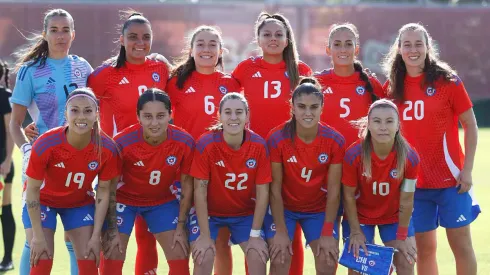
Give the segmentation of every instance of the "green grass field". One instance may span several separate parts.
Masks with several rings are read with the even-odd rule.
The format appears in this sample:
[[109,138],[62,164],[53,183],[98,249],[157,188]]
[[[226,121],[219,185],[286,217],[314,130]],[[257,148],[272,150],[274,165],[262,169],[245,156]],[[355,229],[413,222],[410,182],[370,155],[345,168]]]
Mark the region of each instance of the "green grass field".
[[[473,179],[475,186],[475,194],[483,211],[490,209],[490,187],[485,179],[485,170],[490,168],[490,159],[484,152],[490,152],[490,129],[483,129],[479,131],[479,142],[473,175]],[[490,274],[490,235],[488,229],[484,224],[490,224],[490,217],[484,213],[472,224],[473,245],[476,252],[478,264],[478,274]],[[15,156],[15,161],[17,172],[15,176],[13,190],[13,209],[17,227],[17,233],[13,256],[16,269],[12,271],[4,273],[9,275],[18,274],[19,261],[25,240],[25,236],[21,219],[21,199],[20,168],[21,159],[20,152],[16,149]],[[440,274],[445,275],[455,274],[455,262],[443,229],[438,231],[438,259]],[[69,259],[63,239],[61,222],[59,221],[58,231],[56,234],[54,263],[52,274],[69,274]],[[131,238],[124,267],[124,274],[134,274],[134,267],[136,251],[135,238]],[[239,247],[236,245],[233,249],[234,261],[234,274],[245,274],[244,270],[243,255]],[[315,274],[314,265],[314,261],[311,250],[305,250],[305,263],[304,274]],[[160,264],[158,274],[168,274],[168,270],[164,255],[160,248],[159,254]],[[342,266],[337,274],[347,274],[346,270]],[[0,248],[4,246],[0,237]]]

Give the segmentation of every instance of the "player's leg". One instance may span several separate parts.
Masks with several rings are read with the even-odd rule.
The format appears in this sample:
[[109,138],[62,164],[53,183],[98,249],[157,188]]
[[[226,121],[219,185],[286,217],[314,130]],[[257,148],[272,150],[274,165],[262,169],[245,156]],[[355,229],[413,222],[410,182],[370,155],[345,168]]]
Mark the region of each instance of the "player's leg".
[[2,262],[0,264],[0,272],[11,270],[14,268],[12,258],[12,253],[14,244],[16,227],[14,218],[12,213],[11,196],[12,183],[14,174],[14,165],[12,162],[10,172],[6,176],[4,180],[4,187],[2,199],[2,209],[0,217],[2,226],[2,232],[4,247],[4,254]]
[[[402,253],[394,253],[393,263],[396,269],[396,274],[403,275],[413,275],[415,270],[415,262],[410,263]],[[396,233],[398,229],[398,222],[393,224],[381,225],[378,226],[381,238],[385,246],[389,247],[393,247],[396,239]],[[415,231],[413,226],[413,222],[410,222],[408,229],[407,240],[415,249]]]
[[232,275],[233,264],[232,253],[231,248],[229,244],[230,233],[227,227],[220,228],[216,242],[216,254],[214,266],[214,275]]
[[156,241],[153,235],[148,231],[148,227],[146,223],[143,218],[138,215],[135,222],[135,234],[137,246],[137,251],[135,267],[135,274],[145,274],[150,271],[154,271],[157,270],[158,264],[158,254],[156,245]]
[[70,271],[71,275],[78,275],[78,267],[77,258],[76,258],[72,243],[68,236],[67,232],[64,232],[64,236],[65,244],[67,248],[69,254],[70,262]]
[[[41,205],[40,209],[41,215],[41,221],[46,242],[47,246],[50,251],[52,256],[54,257],[54,235],[56,228],[56,222],[57,210]],[[53,262],[53,258],[49,258],[47,254],[43,253],[40,258],[36,266],[31,266],[29,274],[34,275],[39,275],[50,274],[52,267]],[[32,240],[33,236],[32,225],[29,218],[26,206],[24,206],[23,209],[22,217],[24,228],[26,232],[26,238],[29,244],[29,247],[32,247]],[[30,257],[27,259],[30,260]]]
[[289,273],[291,275],[302,275],[303,273],[304,261],[304,249],[302,239],[303,238],[302,233],[301,226],[298,224],[296,224],[294,232],[294,235],[292,243],[293,250],[293,254]]
[[417,274],[422,275],[438,275],[438,269],[436,257],[437,245],[437,237],[436,230],[439,224],[438,211],[438,207],[435,201],[439,194],[439,190],[433,190],[417,189],[414,196],[414,208],[412,218],[416,234],[415,235],[417,250]]
[[[121,247],[117,247],[113,248],[110,254],[104,256],[108,258],[104,260],[103,269],[102,267],[101,275],[122,275],[122,270],[126,255],[126,252],[130,236],[132,232],[135,221],[139,208],[119,203],[116,203],[116,218],[118,229],[118,233],[110,238],[108,237],[104,238],[104,242],[103,247],[110,247],[112,242],[115,238],[119,238]],[[122,252],[121,254],[120,249]]]
[[473,198],[473,189],[469,192],[458,194],[458,188],[447,188],[442,191],[438,201],[439,205],[440,225],[446,228],[446,232],[449,243],[455,257],[457,274],[459,275],[464,274],[473,275],[477,273],[477,263],[475,253],[472,244],[470,225],[477,217],[480,212],[479,206]]
[[[193,275],[208,275],[212,274],[213,266],[215,259],[215,255],[212,249],[207,249],[202,257],[202,262],[193,261]],[[189,217],[190,222],[188,226],[189,230],[189,239],[191,250],[192,252],[197,244],[200,233],[200,229],[198,225],[197,217],[195,213]],[[215,242],[220,228],[223,226],[219,220],[221,218],[212,217],[208,217],[210,234],[211,239]]]
[[188,250],[188,240],[185,233],[186,229],[182,233],[180,240],[185,243],[176,243],[174,247],[174,241],[177,225],[174,220],[179,217],[179,202],[175,200],[160,205],[142,208],[141,216],[144,218],[148,225],[149,231],[153,234],[163,250],[169,267],[169,275],[190,275],[189,267]]
[[[274,257],[270,254],[270,275],[291,274],[291,266],[292,256],[288,251],[284,251],[284,258],[282,259],[280,254]],[[264,227],[263,225],[265,235],[269,248],[271,248],[273,244],[273,239],[276,234],[276,226],[273,220],[273,217],[268,210],[264,218]],[[285,214],[285,218],[284,216],[286,226],[287,234],[290,240],[294,239],[293,238],[295,229],[297,225],[297,220],[294,216]]]
[[[329,275],[336,274],[337,266],[337,260],[330,254],[326,254],[322,251],[319,256],[316,256],[316,252],[320,243],[321,233],[325,219],[325,212],[315,213],[296,213],[300,221],[307,243],[310,245],[315,261],[316,274]],[[333,237],[338,249],[339,243],[339,232],[338,223],[334,223]]]
[[[375,226],[371,225],[367,225],[361,224],[361,229],[366,239],[366,243],[374,244],[375,230]],[[342,231],[343,239],[344,243],[348,243],[350,234],[351,232],[350,227],[348,222],[345,218],[342,222]],[[353,270],[352,269],[348,269],[348,275],[357,275],[360,273],[357,273]],[[353,253],[352,250],[351,253]]]
[[[96,260],[96,256],[99,256],[100,246],[97,246],[97,251],[93,251],[87,255],[87,246],[92,238],[95,213],[95,204],[86,205],[86,206],[71,208],[59,209],[60,216],[62,220],[64,227],[68,237],[72,242],[74,252],[77,262],[79,275],[93,275],[98,274],[98,270]],[[98,240],[97,244],[100,244],[100,240]]]

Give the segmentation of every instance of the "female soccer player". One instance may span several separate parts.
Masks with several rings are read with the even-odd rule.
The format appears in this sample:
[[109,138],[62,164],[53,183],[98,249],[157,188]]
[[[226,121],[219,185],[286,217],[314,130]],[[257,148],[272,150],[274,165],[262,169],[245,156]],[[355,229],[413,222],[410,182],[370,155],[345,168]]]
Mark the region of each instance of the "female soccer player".
[[[163,249],[172,275],[189,274],[189,268],[187,255],[189,246],[185,227],[192,200],[191,196],[192,190],[192,178],[188,175],[191,168],[194,147],[195,143],[191,136],[180,128],[169,124],[172,109],[170,99],[167,94],[156,88],[152,88],[142,93],[137,102],[137,113],[139,123],[127,128],[117,135],[115,139],[122,151],[123,162],[122,171],[122,180],[117,191],[117,216],[108,217],[113,225],[117,222],[122,252],[126,250],[137,213],[148,223],[149,229]],[[104,264],[103,274],[122,274],[122,270],[125,253],[119,253],[116,249]],[[180,203],[172,192],[172,185],[179,175],[183,187]]]
[[[415,196],[413,216],[419,260],[417,266],[418,274],[438,274],[436,258],[436,229],[440,225],[446,228],[447,237],[455,258],[457,274],[477,274],[477,264],[471,240],[470,224],[474,221],[480,212],[480,208],[474,199],[472,191],[472,173],[477,143],[478,129],[471,102],[463,83],[450,66],[439,59],[431,37],[423,25],[411,23],[400,28],[397,38],[385,60],[384,67],[389,80],[386,84],[389,96],[395,99],[401,113],[403,130],[408,142],[414,146],[421,158],[421,169]],[[465,141],[464,155],[459,142],[458,129],[459,121],[463,125]]]
[[[217,106],[223,95],[229,92],[241,91],[240,85],[229,75],[223,73],[217,69],[223,70],[223,41],[220,33],[216,28],[209,26],[198,26],[193,32],[186,48],[171,74],[171,78],[168,83],[166,89],[173,102],[174,114],[174,125],[181,127],[191,134],[196,141],[205,131],[207,127],[212,124],[216,117]],[[229,235],[227,228],[223,228],[216,241],[216,247],[215,274],[224,275],[232,273],[232,267],[231,249],[228,243]],[[176,187],[180,189],[180,182],[175,182]]]
[[[290,107],[288,102],[291,98],[291,90],[298,85],[300,76],[307,76],[312,74],[311,69],[299,60],[297,49],[292,28],[287,18],[279,14],[269,14],[264,12],[259,15],[255,25],[256,40],[264,56],[259,57],[252,57],[241,62],[232,73],[233,77],[238,80],[244,90],[244,94],[248,98],[253,115],[250,118],[250,128],[262,137],[266,137],[270,130],[288,120]],[[298,226],[294,239],[294,254],[290,274],[301,275],[303,271],[303,250],[301,238],[301,232]]]
[[[335,222],[340,200],[340,181],[342,173],[342,162],[345,150],[344,146],[345,142],[341,134],[325,124],[320,123],[320,118],[323,107],[323,95],[321,91],[321,87],[314,78],[304,78],[292,94],[292,116],[290,120],[272,130],[267,140],[268,145],[271,155],[272,167],[271,204],[272,216],[268,215],[265,221],[265,229],[271,253],[271,274],[287,274],[289,270],[291,245],[296,223],[300,223],[307,241],[313,250],[317,274],[335,274],[338,255],[338,226]],[[327,185],[328,192],[326,197],[323,188]]]
[[370,105],[375,97],[383,97],[383,89],[378,80],[370,76],[364,71],[361,62],[356,58],[359,52],[360,47],[359,40],[359,34],[357,28],[352,24],[344,23],[346,24],[333,25],[330,30],[326,50],[332,61],[333,68],[314,74],[321,84],[325,101],[324,107],[325,111],[322,114],[321,121],[324,122],[338,130],[345,138],[347,147],[358,139],[358,131],[351,125],[349,121],[356,120],[366,115]]
[[[31,250],[31,274],[50,274],[53,261],[54,237],[56,226],[57,215],[60,215],[65,231],[73,242],[73,246],[77,259],[79,274],[98,274],[97,266],[99,258],[101,229],[108,208],[110,183],[120,172],[120,161],[117,145],[99,129],[98,108],[95,96],[89,88],[79,88],[72,92],[67,99],[65,114],[68,126],[57,127],[47,132],[38,138],[33,145],[27,173],[26,205],[24,206],[22,218]],[[92,182],[97,175],[99,181],[95,202],[92,188]]]
[[14,145],[8,126],[10,122],[11,112],[11,107],[9,101],[11,94],[9,87],[9,73],[8,64],[0,59],[0,176],[3,180],[0,179],[0,184],[3,184],[0,188],[0,194],[2,194],[2,208],[0,211],[0,215],[2,227],[2,232],[4,247],[4,257],[0,264],[0,272],[4,272],[13,269],[12,252],[14,244],[16,227],[14,218],[12,214],[11,195],[12,182],[14,175],[14,167],[12,159],[12,156]]
[[[10,132],[14,141],[23,153],[22,182],[26,181],[25,172],[31,151],[31,144],[27,140],[22,130],[22,124],[28,111],[41,135],[48,130],[65,124],[64,111],[66,100],[70,92],[79,87],[85,87],[88,76],[92,72],[92,68],[88,62],[82,58],[74,55],[69,55],[69,50],[75,37],[74,20],[69,13],[61,9],[55,9],[47,11],[43,23],[43,32],[32,40],[33,44],[29,45],[26,49],[18,52],[17,75],[16,84],[11,98],[12,108],[10,127]],[[26,243],[21,259],[20,270],[21,275],[29,274],[29,248]],[[76,274],[76,259],[70,242],[65,237],[67,247],[69,251],[72,269],[72,274]]]
[[266,274],[266,264],[268,257],[268,252],[265,241],[261,237],[262,225],[268,202],[271,175],[269,155],[264,139],[244,127],[249,121],[249,111],[248,104],[243,95],[236,93],[228,93],[221,99],[219,107],[219,123],[206,133],[198,140],[191,170],[191,174],[194,178],[194,196],[197,215],[197,224],[191,220],[190,226],[190,238],[194,262],[194,274],[211,274],[215,255],[215,242],[220,227],[227,227],[231,233],[231,241],[241,247],[245,254],[250,274]]
[[359,248],[362,247],[367,252],[365,242],[373,244],[374,240],[375,227],[378,226],[381,238],[385,246],[394,247],[400,251],[393,256],[397,274],[414,274],[414,265],[417,258],[414,237],[414,230],[411,220],[413,201],[419,166],[419,156],[406,141],[400,131],[400,124],[398,110],[394,103],[385,99],[381,99],[374,102],[369,109],[367,117],[362,118],[356,122],[361,132],[361,139],[350,146],[346,152],[343,164],[342,178],[344,198],[344,205],[348,222],[343,224],[343,235],[349,238],[349,251],[353,250],[355,257],[359,256]]
[[[150,21],[140,13],[129,11],[123,13],[124,22],[121,27],[120,44],[119,54],[106,61],[89,76],[88,84],[94,91],[101,104],[101,125],[103,130],[113,136],[124,129],[138,122],[136,114],[136,104],[140,95],[148,89],[153,87],[161,89],[165,89],[169,73],[169,64],[151,59],[147,57],[151,49],[153,36]],[[135,269],[135,274],[144,274],[148,272],[156,272],[158,264],[158,257],[155,238],[148,230],[147,226],[139,214],[136,219],[136,227],[137,253]]]

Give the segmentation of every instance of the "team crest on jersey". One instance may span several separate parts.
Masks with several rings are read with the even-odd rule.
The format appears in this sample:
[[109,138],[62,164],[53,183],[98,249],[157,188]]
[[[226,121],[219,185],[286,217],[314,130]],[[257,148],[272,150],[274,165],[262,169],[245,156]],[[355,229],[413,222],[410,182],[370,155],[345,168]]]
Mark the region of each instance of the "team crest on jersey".
[[436,89],[431,87],[428,87],[426,90],[427,97],[428,96],[432,96],[436,93]]
[[74,71],[74,73],[75,77],[80,78],[82,77],[82,71],[81,73],[80,69],[76,68]]
[[318,161],[322,164],[326,163],[328,160],[328,155],[325,153],[323,153],[318,156]]
[[220,93],[225,94],[228,92],[228,91],[226,87],[222,85],[223,86],[219,86],[219,89]]
[[123,224],[123,218],[119,216],[117,216],[117,225],[120,226]]
[[45,212],[43,211],[41,211],[41,215],[40,215],[41,217],[41,221],[45,221],[47,216]]
[[357,86],[356,89],[356,93],[359,95],[363,95],[365,92],[365,88],[362,86]]
[[286,70],[284,74],[286,78],[289,78],[288,73]]
[[88,166],[89,170],[93,171],[97,169],[98,165],[98,162],[97,161],[93,161],[89,163]]
[[397,178],[398,174],[398,171],[396,169],[392,169],[390,172],[390,176],[393,178]]
[[276,227],[275,223],[272,223],[270,227],[271,231],[276,231]]
[[155,71],[152,75],[152,79],[156,82],[159,82],[160,80],[160,75],[156,72]]
[[167,157],[166,161],[168,165],[173,166],[176,162],[177,158],[174,156],[171,156]]
[[255,168],[257,163],[255,159],[251,158],[246,161],[246,166],[251,169]]
[[199,231],[199,227],[198,226],[194,226],[191,231],[193,235],[194,234],[197,234]]

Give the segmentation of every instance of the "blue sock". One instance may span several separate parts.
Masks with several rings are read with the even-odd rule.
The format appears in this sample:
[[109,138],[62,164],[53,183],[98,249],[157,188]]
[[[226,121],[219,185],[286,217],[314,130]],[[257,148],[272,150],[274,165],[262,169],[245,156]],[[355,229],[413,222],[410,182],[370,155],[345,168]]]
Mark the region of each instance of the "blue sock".
[[27,242],[28,241],[26,241],[23,249],[20,261],[19,271],[19,275],[29,275],[30,273],[30,248]]
[[71,275],[78,275],[78,266],[76,257],[74,252],[73,247],[71,242],[65,241],[66,247],[67,247],[70,258],[70,263]]

